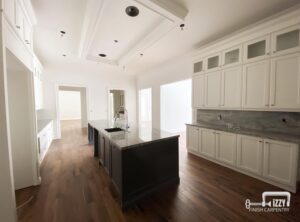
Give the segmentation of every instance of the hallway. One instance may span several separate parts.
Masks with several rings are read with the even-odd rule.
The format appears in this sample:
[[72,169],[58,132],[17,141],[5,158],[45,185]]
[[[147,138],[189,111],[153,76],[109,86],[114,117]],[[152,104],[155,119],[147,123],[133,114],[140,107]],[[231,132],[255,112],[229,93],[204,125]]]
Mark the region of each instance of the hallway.
[[134,222],[149,221],[153,222],[170,221],[187,222],[200,221],[262,221],[271,220],[278,221],[295,220],[296,215],[299,219],[300,198],[292,194],[292,206],[289,214],[283,214],[249,213],[245,208],[245,201],[248,197],[252,201],[261,201],[261,192],[268,190],[278,190],[278,188],[220,166],[208,161],[187,154],[184,147],[180,147],[180,176],[181,182],[179,187],[172,187],[162,192],[153,195],[126,212],[122,212],[117,202],[115,193],[103,168],[99,167],[97,159],[93,158],[92,146],[87,145],[87,133],[85,129],[80,129],[80,121],[62,121],[62,139],[53,142],[43,163],[41,171],[42,183],[39,187],[26,189],[17,192],[17,199],[19,204],[33,195],[33,201],[18,210],[19,222],[107,222],[119,222],[126,221]]

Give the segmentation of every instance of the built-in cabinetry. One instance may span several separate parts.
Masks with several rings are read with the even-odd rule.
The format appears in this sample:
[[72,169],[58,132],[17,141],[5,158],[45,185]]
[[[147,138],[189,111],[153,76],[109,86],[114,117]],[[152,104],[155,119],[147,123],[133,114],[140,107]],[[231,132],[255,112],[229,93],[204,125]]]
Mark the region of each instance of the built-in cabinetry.
[[41,78],[42,72],[42,67],[39,61],[35,58],[34,63],[33,76],[34,82],[34,86],[35,102],[36,110],[43,109],[43,83]]
[[194,60],[193,91],[193,108],[198,109],[205,109],[209,108],[216,109],[262,110],[267,111],[300,111],[300,24],[295,24],[288,27],[275,29],[270,33],[258,32],[258,36],[252,35],[251,39],[247,40],[247,37],[240,38],[236,38],[230,42],[226,42],[227,48],[223,46],[224,50],[213,52],[221,47],[212,47],[212,50],[207,50],[201,54],[201,51]]
[[272,184],[294,192],[296,191],[297,172],[298,164],[298,146],[297,144],[250,136],[203,128],[187,125],[187,148],[189,152],[200,156],[222,165]]
[[32,50],[33,42],[33,26],[30,18],[25,8],[23,1],[19,0],[5,0],[4,3],[4,13],[8,22],[13,28],[16,32],[20,38],[26,45],[30,50]]
[[52,142],[53,138],[53,121],[49,121],[49,123],[39,132],[38,133],[38,145],[39,161],[42,162]]

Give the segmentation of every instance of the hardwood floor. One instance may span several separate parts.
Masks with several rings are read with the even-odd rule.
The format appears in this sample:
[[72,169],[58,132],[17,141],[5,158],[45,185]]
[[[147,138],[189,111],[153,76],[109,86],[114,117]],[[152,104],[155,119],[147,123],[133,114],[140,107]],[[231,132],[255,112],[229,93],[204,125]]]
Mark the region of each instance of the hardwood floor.
[[180,185],[171,187],[146,198],[130,210],[122,212],[118,204],[109,179],[103,168],[98,166],[98,161],[93,156],[92,147],[87,144],[87,131],[80,129],[80,122],[66,121],[62,123],[62,139],[53,142],[41,167],[42,183],[39,187],[21,190],[16,192],[18,206],[32,196],[33,200],[18,210],[19,222],[110,222],[139,222],[143,221],[150,222],[159,222],[176,221],[181,222],[210,221],[299,221],[300,215],[300,194],[292,195],[290,213],[250,213],[245,208],[245,200],[249,198],[252,202],[260,202],[262,191],[280,190],[275,187],[192,155],[188,155],[184,147],[180,147]]

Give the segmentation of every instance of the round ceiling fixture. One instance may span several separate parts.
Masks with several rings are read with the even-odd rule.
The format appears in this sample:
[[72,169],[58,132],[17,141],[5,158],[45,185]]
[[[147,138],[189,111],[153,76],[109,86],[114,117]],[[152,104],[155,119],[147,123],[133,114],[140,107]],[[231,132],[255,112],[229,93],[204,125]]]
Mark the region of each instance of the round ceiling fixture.
[[106,57],[108,55],[104,54],[99,54],[100,57]]
[[118,40],[114,40],[115,43],[118,43]]
[[62,54],[63,57],[66,57],[66,54]]
[[181,31],[182,30],[183,30],[185,26],[185,24],[180,24]]
[[125,11],[128,16],[132,17],[136,17],[139,13],[139,9],[137,7],[133,6],[128,6]]

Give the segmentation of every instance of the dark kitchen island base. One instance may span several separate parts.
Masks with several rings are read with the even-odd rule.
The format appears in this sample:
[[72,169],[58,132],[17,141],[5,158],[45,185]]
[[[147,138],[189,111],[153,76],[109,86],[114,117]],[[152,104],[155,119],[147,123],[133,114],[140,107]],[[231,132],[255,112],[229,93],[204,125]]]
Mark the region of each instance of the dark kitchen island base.
[[[98,156],[101,163],[110,177],[117,192],[122,209],[130,207],[146,196],[147,196],[154,192],[165,188],[174,184],[179,184],[179,163],[178,136],[162,133],[159,134],[161,138],[156,135],[152,137],[154,139],[147,141],[142,141],[122,147],[118,144],[130,136],[131,141],[135,134],[136,130],[132,128],[130,132],[122,132],[107,134],[100,126],[100,124],[94,124],[99,134],[98,144],[95,144],[95,156]],[[93,122],[89,125],[93,128]],[[154,128],[151,133],[160,133],[158,132],[153,132]]]

